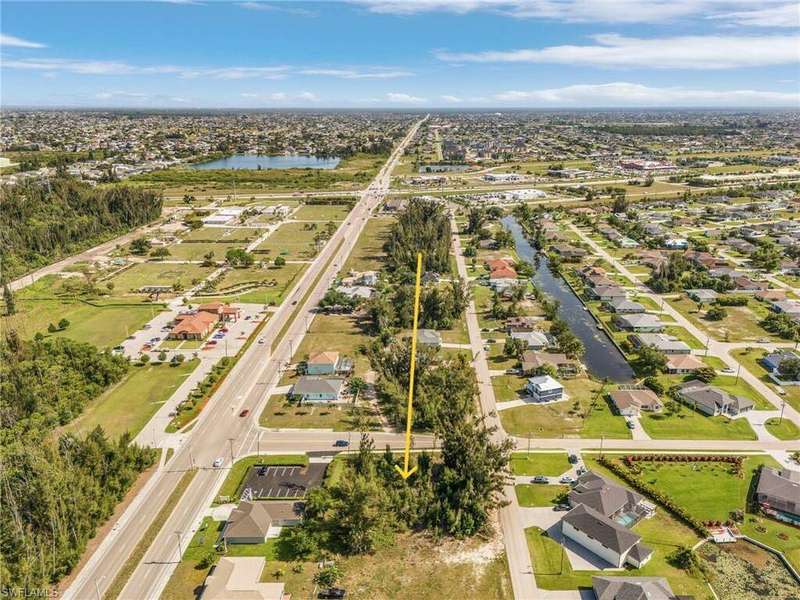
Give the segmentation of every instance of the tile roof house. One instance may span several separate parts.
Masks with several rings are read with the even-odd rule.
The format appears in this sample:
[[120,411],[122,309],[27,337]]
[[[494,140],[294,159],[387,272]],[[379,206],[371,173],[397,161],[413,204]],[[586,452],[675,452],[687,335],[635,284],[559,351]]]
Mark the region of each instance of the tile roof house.
[[223,556],[212,569],[206,578],[200,600],[290,600],[291,595],[284,593],[284,582],[261,582],[261,577],[266,561],[264,557],[231,557]]
[[754,297],[759,300],[764,301],[781,301],[786,299],[787,295],[786,291],[781,289],[768,289],[766,290],[760,290],[754,293]]
[[707,366],[703,361],[691,354],[674,354],[667,357],[666,368],[667,373],[674,374],[682,374],[693,373],[698,370]]
[[195,340],[201,340],[208,336],[219,321],[218,315],[210,312],[197,312],[193,314],[185,313],[177,315],[175,319],[175,325],[167,336],[168,339]]
[[662,577],[616,577],[592,576],[592,589],[597,600],[675,600],[676,598],[667,580]]
[[773,516],[782,520],[791,522],[800,525],[800,471],[786,469],[778,470],[763,465],[759,473],[759,477],[755,495],[755,499],[763,509]]
[[678,386],[677,395],[682,401],[709,416],[725,415],[734,416],[752,409],[754,405],[752,400],[739,396],[733,395],[721,389],[697,380],[691,380]]
[[658,412],[662,410],[663,406],[658,397],[651,389],[623,389],[611,391],[609,397],[621,416],[639,416],[641,411]]
[[559,373],[574,373],[578,371],[580,367],[578,362],[567,358],[566,354],[556,353],[549,353],[527,350],[522,354],[521,361],[521,366],[522,372],[528,374],[546,365],[550,365],[556,369]]

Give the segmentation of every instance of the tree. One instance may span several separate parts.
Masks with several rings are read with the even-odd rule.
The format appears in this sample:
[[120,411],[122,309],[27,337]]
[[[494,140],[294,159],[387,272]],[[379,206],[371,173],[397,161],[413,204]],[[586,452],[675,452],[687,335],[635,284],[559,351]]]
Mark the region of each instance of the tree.
[[150,250],[151,246],[150,241],[143,237],[139,237],[131,241],[130,248],[131,253],[138,255],[145,255]]
[[226,251],[226,260],[230,266],[239,268],[251,266],[255,261],[254,256],[242,248],[231,248]]
[[53,323],[49,323],[47,329],[49,333],[54,333],[58,331],[58,328]]
[[58,330],[64,330],[68,328],[70,324],[69,320],[65,318],[63,318],[59,320],[58,325]]
[[658,395],[662,395],[665,391],[663,384],[655,377],[651,376],[644,379],[643,384],[648,388]]
[[527,344],[523,339],[508,338],[504,344],[503,353],[505,357],[519,359],[527,348]]
[[171,252],[165,246],[160,246],[152,251],[150,254],[151,257],[161,260],[169,256],[171,256]]
[[286,263],[286,259],[282,256],[277,256],[274,260],[273,262],[274,266],[279,267],[283,267]]
[[715,305],[708,309],[705,316],[706,319],[712,321],[718,321],[724,319],[727,315],[727,311],[723,307]]
[[15,302],[13,294],[7,282],[4,282],[3,287],[3,296],[5,307],[5,314],[8,316],[14,315],[16,312]]
[[641,375],[650,376],[654,376],[665,370],[667,361],[665,356],[653,346],[642,346],[638,352],[637,358],[635,362],[635,366]]
[[628,203],[626,198],[626,194],[624,190],[620,190],[615,192],[613,196],[614,198],[612,212],[616,214],[625,213],[628,207]]
[[212,250],[203,255],[203,259],[202,266],[208,267],[214,265],[214,258],[215,254],[213,250]]
[[774,242],[766,239],[759,241],[757,247],[749,257],[753,265],[768,272],[774,271],[780,264],[782,257],[782,252]]
[[796,358],[788,358],[783,360],[779,363],[778,370],[781,379],[785,381],[795,381],[800,380],[800,359]]
[[367,384],[365,380],[359,377],[351,377],[348,381],[348,389],[349,393],[355,397],[357,397],[367,388]]
[[487,221],[487,215],[485,209],[478,207],[471,207],[468,212],[467,219],[467,224],[465,232],[469,234],[474,234],[478,232]]
[[716,371],[712,367],[708,366],[706,367],[702,367],[696,370],[694,374],[697,379],[706,383],[710,383],[716,376]]
[[313,579],[314,583],[324,588],[329,588],[335,586],[337,582],[341,579],[342,575],[340,570],[336,564],[331,564],[321,569],[314,575]]
[[163,350],[161,350],[158,355],[158,358],[159,362],[163,362],[166,360],[167,356],[166,352]]
[[139,361],[144,365],[145,365],[150,362],[150,357],[147,353],[143,353],[139,355]]
[[115,290],[115,286],[114,282],[110,281],[109,280],[106,284],[106,288],[109,293],[113,292],[114,288]]

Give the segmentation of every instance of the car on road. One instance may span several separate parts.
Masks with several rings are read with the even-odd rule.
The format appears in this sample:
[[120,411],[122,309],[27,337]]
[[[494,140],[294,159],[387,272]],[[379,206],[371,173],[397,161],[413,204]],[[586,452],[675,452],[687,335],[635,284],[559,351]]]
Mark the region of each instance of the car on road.
[[334,441],[334,447],[349,447],[350,444],[348,440],[341,439]]
[[566,484],[572,484],[576,482],[575,478],[566,474],[559,479],[559,483]]
[[265,343],[265,339],[263,337],[258,339],[258,344],[263,344]]
[[721,369],[721,372],[726,373],[732,373],[735,371],[730,367],[725,367]]
[[579,476],[587,472],[587,470],[585,467],[581,466],[576,471],[577,475]]
[[208,345],[210,345],[212,346],[217,344],[217,341],[212,339],[213,340],[209,340],[205,343]]
[[532,479],[532,483],[537,484],[545,484],[549,483],[549,481],[547,477],[543,475],[537,475]]
[[568,462],[571,464],[576,464],[579,462],[579,458],[577,454],[571,453],[568,457]]
[[222,327],[219,331],[223,333],[227,333],[229,331],[228,328]]
[[291,305],[293,306],[297,304],[297,300],[293,300],[295,301],[292,301]]
[[213,462],[213,466],[214,468],[218,468],[221,467],[224,461],[222,457],[217,457]]
[[632,429],[631,430],[636,428],[636,424],[635,423],[632,419],[626,418],[626,425],[628,429]]
[[244,408],[239,414],[240,417],[246,417],[250,412],[251,411],[247,408]]

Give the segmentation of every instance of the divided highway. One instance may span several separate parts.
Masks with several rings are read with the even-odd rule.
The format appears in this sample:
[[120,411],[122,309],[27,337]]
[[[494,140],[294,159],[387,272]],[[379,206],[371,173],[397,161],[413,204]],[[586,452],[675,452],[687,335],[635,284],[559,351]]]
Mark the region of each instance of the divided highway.
[[[331,449],[334,434],[299,432],[262,432],[258,426],[258,417],[268,398],[268,391],[280,378],[280,365],[289,361],[292,348],[297,348],[316,307],[354,247],[371,213],[382,201],[390,186],[390,176],[407,146],[426,117],[414,124],[338,229],[303,276],[291,294],[271,317],[260,334],[265,340],[264,344],[252,344],[240,359],[199,417],[198,421],[170,461],[169,467],[155,473],[96,550],[64,595],[66,599],[102,598],[117,575],[187,469],[199,466],[198,472],[131,576],[119,597],[128,600],[157,599],[179,559],[179,545],[185,548],[190,540],[192,527],[199,521],[237,457],[248,452],[256,443],[261,451],[298,452]],[[403,435],[375,434],[376,445],[403,445]],[[248,419],[237,416],[244,406],[251,410]],[[216,458],[223,458],[223,468],[210,468]],[[280,341],[275,342],[288,320],[290,324]]]

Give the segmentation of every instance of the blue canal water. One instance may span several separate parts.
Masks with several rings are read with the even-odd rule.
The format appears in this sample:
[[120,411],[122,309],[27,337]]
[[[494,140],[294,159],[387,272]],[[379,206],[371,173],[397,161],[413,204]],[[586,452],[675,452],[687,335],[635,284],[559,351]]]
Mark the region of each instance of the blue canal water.
[[585,310],[581,301],[561,277],[553,274],[549,267],[546,256],[539,254],[527,239],[521,226],[513,216],[502,218],[502,223],[512,234],[516,243],[516,250],[520,258],[530,263],[535,269],[532,281],[540,290],[559,301],[558,314],[569,326],[572,331],[584,343],[585,351],[583,361],[590,372],[597,377],[618,383],[631,382],[634,378],[634,372],[621,353],[603,330],[597,328],[596,322],[589,312]]

